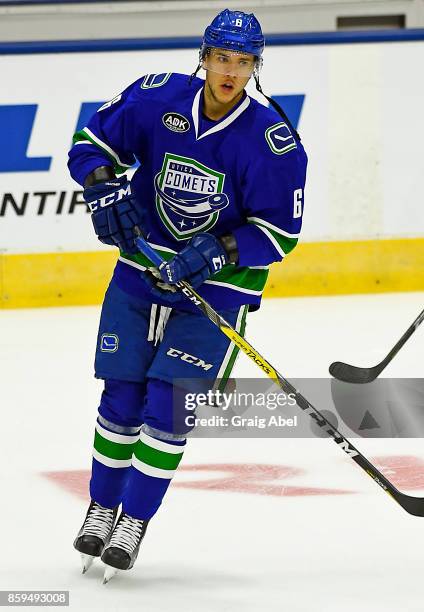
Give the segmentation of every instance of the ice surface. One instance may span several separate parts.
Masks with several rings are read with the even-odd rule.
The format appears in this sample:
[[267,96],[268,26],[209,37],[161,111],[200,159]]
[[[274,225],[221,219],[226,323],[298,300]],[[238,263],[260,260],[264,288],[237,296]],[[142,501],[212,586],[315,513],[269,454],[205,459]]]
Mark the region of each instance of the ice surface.
[[[359,612],[423,611],[422,575],[424,519],[410,517],[330,441],[322,439],[264,440],[190,440],[181,468],[160,511],[151,523],[135,568],[102,586],[103,567],[99,561],[82,577],[79,559],[71,544],[85,513],[88,501],[85,497],[93,432],[101,384],[91,376],[99,312],[98,307],[0,311],[1,447],[1,540],[0,589],[70,589],[70,609],[139,610],[147,612],[254,612]],[[359,365],[372,365],[382,359],[423,307],[424,293],[270,300],[248,318],[247,337],[286,377],[326,377],[330,362],[340,360]],[[401,475],[395,465],[402,463],[403,484],[414,486],[413,494],[424,494],[424,451],[421,440],[379,440],[355,440],[358,447],[369,457],[404,457],[393,464],[389,478]],[[423,369],[424,328],[413,336],[384,373],[388,376],[422,377]],[[237,363],[237,376],[261,376],[243,355]]]

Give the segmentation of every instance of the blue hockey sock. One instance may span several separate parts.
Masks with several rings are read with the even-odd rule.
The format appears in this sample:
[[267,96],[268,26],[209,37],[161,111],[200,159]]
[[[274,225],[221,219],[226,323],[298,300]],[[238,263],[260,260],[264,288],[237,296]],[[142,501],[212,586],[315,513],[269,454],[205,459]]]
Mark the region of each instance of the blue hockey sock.
[[90,482],[90,497],[102,505],[111,509],[120,504],[130,475],[132,454],[139,439],[140,427],[123,426],[114,424],[99,415],[96,425],[93,454],[92,469],[92,474]]
[[172,439],[172,434],[165,440],[147,434],[143,429],[151,429],[143,426],[139,440],[135,446],[127,485],[122,502],[122,510],[134,518],[148,520],[155,514],[159,507],[182,457],[186,442],[181,436],[174,436],[178,439]]

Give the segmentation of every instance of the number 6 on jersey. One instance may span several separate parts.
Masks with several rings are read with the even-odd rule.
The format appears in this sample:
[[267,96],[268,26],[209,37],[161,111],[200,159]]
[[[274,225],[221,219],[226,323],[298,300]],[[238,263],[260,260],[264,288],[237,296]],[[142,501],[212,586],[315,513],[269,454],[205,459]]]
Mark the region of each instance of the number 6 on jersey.
[[294,191],[293,212],[293,218],[300,218],[302,217],[303,209],[303,189],[297,189]]

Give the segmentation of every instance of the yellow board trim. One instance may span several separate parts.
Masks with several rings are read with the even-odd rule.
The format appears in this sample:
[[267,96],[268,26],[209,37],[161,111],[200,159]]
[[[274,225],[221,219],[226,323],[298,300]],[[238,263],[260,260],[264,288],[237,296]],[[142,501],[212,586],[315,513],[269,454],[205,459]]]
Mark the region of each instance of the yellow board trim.
[[2,308],[47,307],[53,306],[84,305],[99,304],[102,300],[119,253],[115,250],[98,252],[71,252],[63,253],[0,255],[0,303]]
[[[272,265],[264,297],[278,297],[409,291],[424,291],[424,238],[410,239],[393,239],[341,242],[313,243],[300,243],[283,263]],[[54,253],[44,254],[0,254],[0,308],[10,308],[99,304],[102,300],[118,256],[117,250],[111,251]]]
[[300,243],[286,258],[282,264],[273,264],[263,297],[309,296],[412,291],[424,291],[424,237],[411,239],[387,239],[356,241],[312,243]]

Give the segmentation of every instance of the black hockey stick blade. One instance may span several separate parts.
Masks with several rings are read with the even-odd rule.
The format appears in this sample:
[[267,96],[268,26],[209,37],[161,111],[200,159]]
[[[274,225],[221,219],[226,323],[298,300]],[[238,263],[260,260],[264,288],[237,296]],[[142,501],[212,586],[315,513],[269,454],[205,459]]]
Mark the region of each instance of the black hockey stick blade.
[[[419,517],[424,517],[424,498],[416,497],[405,494],[397,490],[395,492],[385,489],[388,494],[401,506],[408,514]],[[385,488],[383,485],[379,485],[384,489]]]
[[341,381],[350,383],[363,384],[372,382],[378,377],[382,370],[381,364],[368,368],[363,368],[341,362],[334,362],[330,365],[329,370],[330,374],[335,378]]
[[363,368],[341,362],[334,362],[329,366],[329,371],[332,376],[340,381],[357,384],[364,384],[374,381],[392,360],[410,337],[424,320],[424,310],[423,310],[383,360],[378,364],[369,368]]

